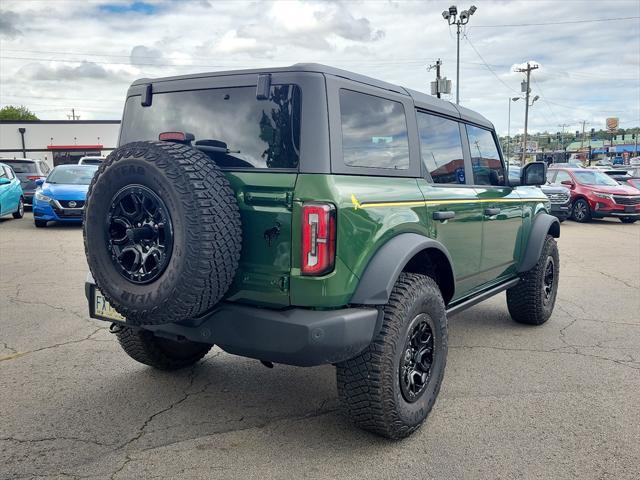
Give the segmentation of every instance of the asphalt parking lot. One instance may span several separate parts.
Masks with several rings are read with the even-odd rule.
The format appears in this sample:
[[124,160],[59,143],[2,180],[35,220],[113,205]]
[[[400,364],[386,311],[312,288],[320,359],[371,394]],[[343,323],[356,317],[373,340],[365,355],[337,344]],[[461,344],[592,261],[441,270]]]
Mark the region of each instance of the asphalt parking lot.
[[430,418],[418,433],[402,442],[390,442],[353,428],[338,410],[333,366],[304,369],[283,366],[267,369],[257,362],[213,350],[198,366],[176,373],[158,372],[133,361],[121,351],[107,324],[89,319],[83,289],[86,268],[80,227],[56,226],[36,230],[30,213],[22,220],[0,219],[0,478],[285,478],[463,478],[638,479],[640,462],[640,224],[626,225],[611,219],[583,225],[565,221],[560,239],[561,281],[558,301],[552,319],[542,327],[521,326],[510,321],[503,294],[451,319],[449,360],[442,391]]

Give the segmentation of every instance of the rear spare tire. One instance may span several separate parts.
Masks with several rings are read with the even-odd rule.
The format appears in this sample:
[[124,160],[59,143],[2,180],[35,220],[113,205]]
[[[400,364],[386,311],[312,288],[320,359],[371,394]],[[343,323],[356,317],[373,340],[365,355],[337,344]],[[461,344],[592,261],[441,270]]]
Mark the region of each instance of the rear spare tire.
[[238,267],[242,236],[239,209],[228,181],[215,163],[203,153],[187,145],[163,142],[134,142],[117,148],[108,157],[92,180],[87,197],[84,226],[84,245],[89,267],[98,287],[112,306],[132,324],[163,324],[195,317],[213,307],[230,287]]

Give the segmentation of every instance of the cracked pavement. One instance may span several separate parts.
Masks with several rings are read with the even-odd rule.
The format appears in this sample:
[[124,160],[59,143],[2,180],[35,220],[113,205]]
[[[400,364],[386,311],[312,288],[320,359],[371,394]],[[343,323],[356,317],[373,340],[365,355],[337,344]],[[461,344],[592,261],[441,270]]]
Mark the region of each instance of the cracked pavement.
[[276,365],[274,369],[264,368],[259,362],[226,354],[216,348],[195,367],[174,373],[155,371],[126,357],[105,324],[88,318],[83,286],[86,269],[80,228],[56,226],[35,230],[30,213],[21,221],[0,219],[0,479],[45,478],[145,479],[158,478],[275,478],[474,478],[637,479],[640,466],[640,226],[605,220],[586,225],[564,222],[560,241],[561,283],[554,317],[542,327],[519,326],[510,320],[503,294],[450,319],[450,356],[439,400],[423,428],[404,442],[390,442],[353,428],[338,410],[333,366],[305,369]]

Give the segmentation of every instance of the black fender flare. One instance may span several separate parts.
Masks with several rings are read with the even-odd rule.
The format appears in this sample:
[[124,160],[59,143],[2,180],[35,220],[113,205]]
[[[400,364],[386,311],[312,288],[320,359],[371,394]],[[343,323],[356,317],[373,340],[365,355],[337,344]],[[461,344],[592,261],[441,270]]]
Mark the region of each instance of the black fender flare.
[[387,303],[390,297],[393,287],[404,268],[413,257],[420,252],[427,249],[435,249],[442,253],[448,261],[451,272],[453,287],[455,289],[455,276],[451,256],[445,247],[438,241],[416,233],[402,233],[392,238],[379,248],[369,262],[351,299],[350,304],[369,305],[383,305]]
[[536,215],[530,231],[529,238],[524,255],[517,271],[521,273],[528,271],[535,266],[541,254],[542,250],[547,234],[551,234],[555,238],[560,237],[560,221],[555,217],[546,213],[540,213]]

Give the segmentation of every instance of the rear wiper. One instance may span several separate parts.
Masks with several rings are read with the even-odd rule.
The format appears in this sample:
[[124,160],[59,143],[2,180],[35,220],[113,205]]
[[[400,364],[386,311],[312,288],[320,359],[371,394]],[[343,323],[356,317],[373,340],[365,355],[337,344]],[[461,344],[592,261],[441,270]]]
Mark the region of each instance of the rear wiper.
[[230,150],[225,142],[219,140],[211,139],[205,139],[203,140],[199,140],[195,142],[195,148],[196,148],[205,152],[222,153],[228,154],[229,153],[241,153],[240,150]]

